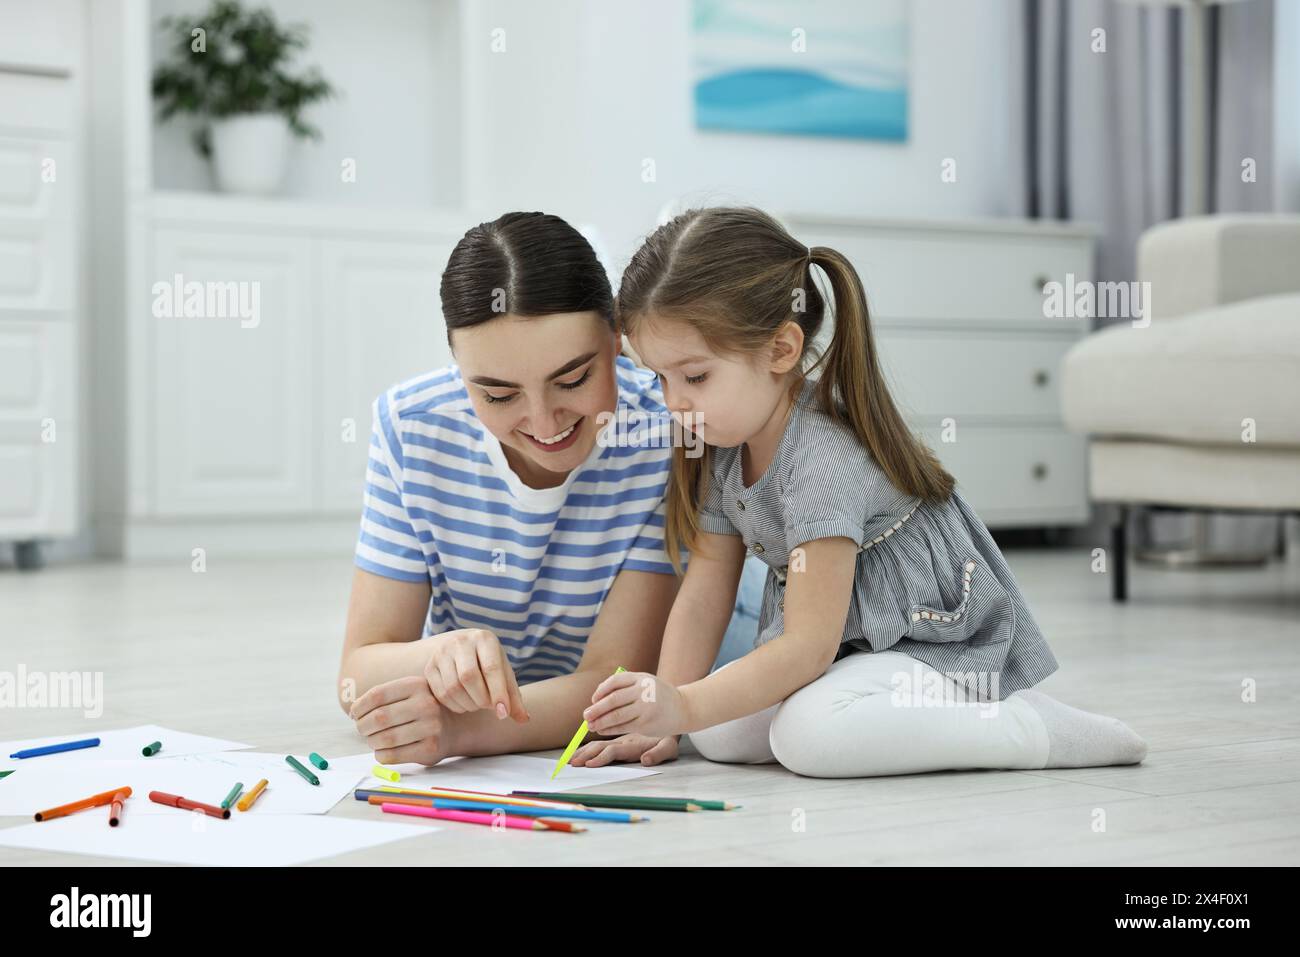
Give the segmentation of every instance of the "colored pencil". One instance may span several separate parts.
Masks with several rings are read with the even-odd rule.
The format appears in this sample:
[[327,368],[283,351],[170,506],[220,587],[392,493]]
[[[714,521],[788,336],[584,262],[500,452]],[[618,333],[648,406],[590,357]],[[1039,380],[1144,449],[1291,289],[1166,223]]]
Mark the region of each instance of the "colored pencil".
[[[580,797],[585,806],[592,807],[621,808],[640,810],[686,811],[698,811],[704,809],[705,804],[726,805],[726,802],[701,802],[688,798],[589,794],[580,792],[573,796]],[[544,798],[552,796],[553,792],[511,791],[513,795]],[[719,810],[729,810],[735,806],[731,805],[712,808]]]
[[561,808],[575,810],[587,810],[584,806],[575,802],[543,800],[500,794],[446,788],[424,789],[411,789],[386,786],[374,789],[356,789],[357,800],[364,800],[372,793],[442,798],[452,800],[478,801],[515,804],[522,806],[549,808]]
[[66,742],[34,748],[21,750],[10,755],[10,758],[24,759],[39,756],[99,746],[100,738],[93,738]]
[[118,787],[89,797],[35,813],[34,820],[39,822],[65,816],[87,808],[105,806],[112,802],[116,795],[123,792],[129,797],[132,790],[128,787]]
[[550,821],[540,818],[524,818],[461,810],[446,810],[429,807],[393,803],[381,804],[383,812],[424,817],[482,825],[539,831],[550,830],[577,833],[587,830],[584,826],[562,821]]
[[483,808],[490,807],[508,814],[529,817],[542,817],[569,818],[620,823],[635,823],[649,821],[649,817],[622,812],[523,807],[515,805],[494,805],[483,802],[389,795],[372,795],[366,800],[373,805],[381,805],[385,803],[395,803],[452,810],[466,810],[483,812]]

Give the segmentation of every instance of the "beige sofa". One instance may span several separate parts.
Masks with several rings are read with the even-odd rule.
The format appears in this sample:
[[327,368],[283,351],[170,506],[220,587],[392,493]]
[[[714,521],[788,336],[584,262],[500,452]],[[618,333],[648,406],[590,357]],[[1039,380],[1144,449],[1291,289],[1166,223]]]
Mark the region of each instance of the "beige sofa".
[[1088,474],[1090,499],[1113,505],[1111,570],[1114,599],[1124,601],[1127,593],[1126,527],[1134,507],[1155,506],[1215,511],[1259,511],[1300,514],[1300,216],[1215,216],[1172,221],[1146,231],[1138,246],[1138,282],[1150,282],[1149,316],[1111,325],[1083,339],[1066,354],[1062,366],[1062,415],[1068,429],[1089,435]]

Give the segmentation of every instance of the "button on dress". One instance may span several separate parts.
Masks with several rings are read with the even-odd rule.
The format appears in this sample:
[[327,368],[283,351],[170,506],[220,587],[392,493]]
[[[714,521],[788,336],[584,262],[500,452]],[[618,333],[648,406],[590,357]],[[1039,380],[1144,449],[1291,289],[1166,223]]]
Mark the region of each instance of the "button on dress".
[[748,551],[768,565],[755,648],[784,632],[784,595],[789,575],[801,573],[801,553],[791,554],[797,547],[821,538],[848,537],[859,544],[853,591],[838,659],[854,652],[901,651],[952,677],[981,700],[997,700],[1042,681],[1059,667],[995,541],[957,486],[944,504],[929,504],[896,488],[849,428],[822,412],[815,395],[816,380],[807,380],[792,410],[778,451],[767,471],[750,487],[743,484],[741,448],[712,448],[710,482],[700,509],[700,528],[707,532],[741,536]]

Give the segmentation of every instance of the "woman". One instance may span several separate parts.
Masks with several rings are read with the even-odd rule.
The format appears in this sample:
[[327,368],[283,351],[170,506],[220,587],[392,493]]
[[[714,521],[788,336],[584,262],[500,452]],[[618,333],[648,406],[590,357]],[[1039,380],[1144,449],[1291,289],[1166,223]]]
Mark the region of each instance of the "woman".
[[646,428],[668,422],[656,378],[621,355],[608,276],[582,234],[554,215],[516,212],[470,229],[453,251],[441,280],[441,300],[455,365],[394,386],[376,399],[364,506],[339,679],[339,699],[382,763],[435,763],[447,756],[542,750],[567,744],[598,683],[618,667],[653,672],[677,580],[663,544],[664,493],[671,462],[670,446],[612,426],[640,417]]

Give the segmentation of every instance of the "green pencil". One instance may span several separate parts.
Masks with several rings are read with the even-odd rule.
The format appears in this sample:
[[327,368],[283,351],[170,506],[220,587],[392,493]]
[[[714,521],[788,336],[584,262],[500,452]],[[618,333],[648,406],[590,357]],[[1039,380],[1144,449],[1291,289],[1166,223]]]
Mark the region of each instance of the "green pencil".
[[291,755],[285,759],[288,764],[311,784],[316,785],[320,784],[319,778],[311,772]]
[[517,790],[511,792],[512,796],[535,798],[541,800],[560,800],[573,801],[586,806],[647,810],[687,811],[706,810],[731,810],[740,806],[729,802],[717,801],[705,801],[689,798],[591,794],[578,791],[560,793]]

